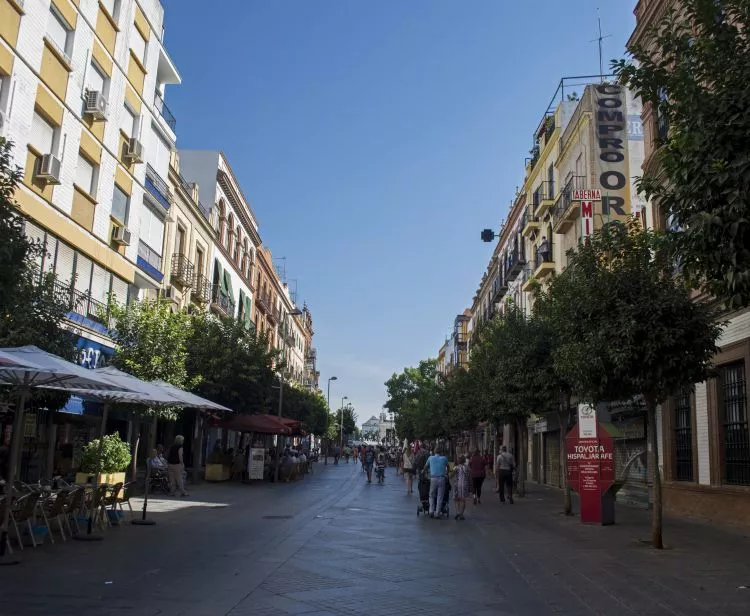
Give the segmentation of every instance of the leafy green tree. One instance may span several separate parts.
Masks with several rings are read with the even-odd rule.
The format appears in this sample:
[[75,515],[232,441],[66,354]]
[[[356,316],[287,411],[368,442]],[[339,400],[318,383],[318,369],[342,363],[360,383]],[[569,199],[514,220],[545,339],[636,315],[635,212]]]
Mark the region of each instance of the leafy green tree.
[[[24,231],[24,221],[14,201],[14,194],[21,179],[20,170],[12,167],[11,160],[12,144],[0,136],[0,316],[0,347],[35,345],[47,351],[68,359],[74,359],[74,340],[72,334],[61,326],[68,311],[68,304],[63,290],[56,288],[53,274],[42,274],[34,262],[43,255],[45,249],[43,245],[28,238]],[[68,393],[34,392],[32,399],[33,404],[55,410],[62,408],[69,398]]]
[[[185,377],[194,383],[194,391],[235,411],[243,413],[264,412],[278,412],[278,379],[274,373],[275,353],[269,350],[266,338],[245,327],[243,323],[231,318],[220,318],[205,312],[192,316],[192,326],[187,326],[186,331],[190,333],[185,341]],[[285,383],[284,396],[290,395],[290,408],[298,398]]]
[[357,415],[353,406],[347,405],[343,410],[343,431],[344,435],[354,434],[356,427]]
[[654,107],[655,115],[668,125],[668,134],[661,133],[657,161],[645,171],[640,186],[646,196],[654,200],[673,228],[673,247],[682,264],[685,277],[694,287],[704,287],[716,297],[726,300],[731,308],[750,304],[750,148],[746,136],[750,130],[750,41],[747,35],[750,18],[747,0],[681,0],[674,9],[669,10],[648,35],[645,43],[630,50],[631,58],[613,62],[614,71],[624,83]]
[[525,495],[525,456],[528,438],[527,421],[530,416],[555,410],[555,403],[558,398],[555,377],[550,359],[551,341],[548,331],[540,320],[534,316],[527,318],[520,309],[509,303],[504,314],[497,315],[482,332],[477,343],[472,349],[470,372],[475,372],[474,376],[479,387],[479,403],[480,413],[499,428],[503,424],[515,425],[521,441],[517,445],[519,495]]
[[[157,300],[146,300],[125,305],[111,304],[110,309],[113,320],[111,335],[116,344],[116,352],[113,358],[113,364],[122,370],[144,380],[152,380],[159,379],[181,388],[190,389],[195,381],[188,373],[186,366],[188,351],[187,343],[192,331],[190,315],[182,311],[172,311],[168,302]],[[149,407],[142,411],[137,411],[148,417],[166,419],[175,419],[180,411],[179,407]]]
[[[282,416],[302,422],[306,430],[315,435],[324,434],[326,427],[327,404],[321,392],[311,392],[291,384],[285,383],[282,405]],[[274,413],[278,407],[278,389],[274,389],[271,404]]]
[[636,221],[627,224],[610,224],[592,236],[586,244],[569,254],[569,267],[550,285],[548,302],[567,302],[572,318],[569,327],[558,330],[557,343],[552,353],[555,366],[581,398],[588,401],[625,400],[639,396],[646,404],[651,468],[654,478],[652,540],[654,547],[662,548],[662,502],[657,440],[656,410],[659,404],[695,383],[704,381],[709,375],[716,340],[721,330],[714,307],[705,301],[693,297],[683,278],[676,274],[668,260],[654,257],[660,245],[654,234],[641,230]]
[[448,436],[446,427],[438,408],[440,387],[437,380],[437,363],[435,359],[422,360],[417,367],[406,368],[402,373],[393,375],[385,384],[389,396],[383,407],[394,414],[396,434],[411,440],[418,438],[423,439]]

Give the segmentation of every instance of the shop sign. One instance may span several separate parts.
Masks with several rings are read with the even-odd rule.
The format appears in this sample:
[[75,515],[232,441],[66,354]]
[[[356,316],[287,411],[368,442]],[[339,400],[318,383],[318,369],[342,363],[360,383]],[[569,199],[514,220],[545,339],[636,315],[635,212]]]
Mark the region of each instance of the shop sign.
[[581,229],[581,237],[589,237],[593,231],[593,217],[594,201],[581,201],[580,211]]
[[36,438],[37,434],[37,417],[35,413],[26,413],[24,416],[24,421],[23,432],[24,438]]
[[568,486],[579,494],[580,502],[580,515],[582,523],[602,523],[602,496],[614,485],[615,475],[614,445],[612,438],[603,426],[599,424],[594,438],[581,438],[576,427],[571,428],[566,438],[567,480]]
[[257,448],[253,447],[250,452],[248,473],[250,480],[263,480],[264,476],[264,472],[265,450],[262,448]]
[[601,189],[586,189],[575,189],[573,193],[573,201],[581,201],[585,200],[590,201],[601,201]]
[[626,91],[619,85],[603,83],[594,87],[594,94],[596,115],[595,124],[597,147],[597,178],[602,190],[602,212],[605,216],[614,213],[620,215],[626,214],[624,208],[629,190],[627,147],[628,140],[627,127]]
[[548,426],[546,418],[541,420],[537,421],[534,426],[534,432],[537,433],[543,433],[548,431]]
[[597,438],[597,417],[595,408],[593,406],[586,404],[578,404],[578,424],[579,438],[584,439]]

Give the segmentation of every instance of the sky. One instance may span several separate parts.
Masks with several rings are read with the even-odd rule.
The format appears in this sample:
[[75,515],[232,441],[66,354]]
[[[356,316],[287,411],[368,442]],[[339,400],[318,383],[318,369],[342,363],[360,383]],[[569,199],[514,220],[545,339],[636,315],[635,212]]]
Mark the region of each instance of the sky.
[[215,10],[205,10],[206,0],[162,0],[165,10],[165,43],[182,76],[182,85],[167,87],[166,100],[177,120],[178,148],[223,150],[259,221],[261,236],[297,294],[298,303],[307,302],[313,316],[321,387],[325,393],[331,375],[331,408],[339,408],[344,395],[355,406],[359,423],[380,412],[386,399],[385,381],[395,372],[437,354],[457,315],[470,305],[494,247],[479,238],[482,228],[498,229],[522,176],[534,131],[550,103],[561,77],[599,74],[597,7],[601,8],[605,70],[611,58],[621,57],[633,28],[635,0],[227,0],[214,0]]

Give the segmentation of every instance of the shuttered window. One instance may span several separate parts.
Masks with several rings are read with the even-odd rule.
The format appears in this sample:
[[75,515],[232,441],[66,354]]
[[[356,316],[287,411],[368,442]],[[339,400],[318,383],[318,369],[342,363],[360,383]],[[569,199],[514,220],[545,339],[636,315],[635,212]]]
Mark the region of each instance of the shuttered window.
[[134,54],[141,62],[145,67],[146,42],[138,29],[133,25],[131,29],[131,34],[130,47]]
[[59,281],[67,285],[71,283],[74,267],[74,257],[75,253],[73,249],[67,245],[61,242],[58,243],[55,267],[55,274]]
[[43,154],[53,153],[54,140],[55,136],[55,127],[39,114],[34,112],[31,129],[30,139],[29,143],[39,152]]
[[111,274],[96,264],[94,266],[91,287],[91,297],[96,301],[107,304],[107,296],[110,290],[110,284]]
[[90,259],[78,253],[75,265],[76,269],[75,290],[87,295],[90,289],[92,263]]
[[116,10],[116,0],[101,0],[101,3],[107,11],[112,18],[117,19]]
[[[44,245],[45,239],[45,234],[43,230],[32,223],[27,221],[25,227],[25,235],[36,244],[40,245]],[[43,252],[38,254],[34,255],[34,262],[37,268],[41,271],[45,255]]]
[[127,282],[113,275],[112,278],[112,289],[111,289],[113,302],[123,305],[127,304],[128,296],[128,286]]
[[137,137],[135,124],[136,120],[136,115],[126,103],[121,110],[120,115],[120,129],[129,137]]
[[71,45],[72,33],[72,29],[65,21],[55,8],[52,6],[49,13],[46,35],[49,40],[64,54],[69,54]]
[[162,249],[164,229],[164,221],[159,217],[148,207],[144,204],[141,211],[141,216],[140,239],[154,251],[160,255],[162,254]]
[[86,158],[79,153],[76,169],[76,176],[75,183],[84,191],[93,196],[96,192],[94,183],[95,173],[95,168],[93,164],[89,162]]
[[115,184],[113,194],[111,215],[120,222],[126,225],[128,221],[129,199],[128,195]]
[[168,177],[169,164],[171,152],[171,146],[164,140],[156,129],[152,128],[151,150],[150,157],[152,166],[161,177],[163,179]]
[[106,95],[107,91],[107,83],[108,79],[104,72],[100,69],[96,63],[92,61],[87,72],[86,79],[86,86],[88,91],[92,92],[96,91]]

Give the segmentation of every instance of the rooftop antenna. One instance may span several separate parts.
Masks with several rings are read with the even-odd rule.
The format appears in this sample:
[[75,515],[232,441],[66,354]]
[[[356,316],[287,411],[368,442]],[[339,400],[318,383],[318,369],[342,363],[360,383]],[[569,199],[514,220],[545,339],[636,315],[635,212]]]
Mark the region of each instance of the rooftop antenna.
[[611,38],[611,35],[603,35],[602,32],[600,12],[599,8],[597,6],[598,35],[599,34],[598,38],[590,41],[591,42],[598,42],[598,46],[600,75],[600,82],[604,82],[603,58],[602,41],[607,38]]
[[273,260],[278,261],[282,261],[281,266],[277,268],[279,272],[282,282],[286,284],[287,281],[286,276],[286,259],[285,255],[284,257],[278,257]]

